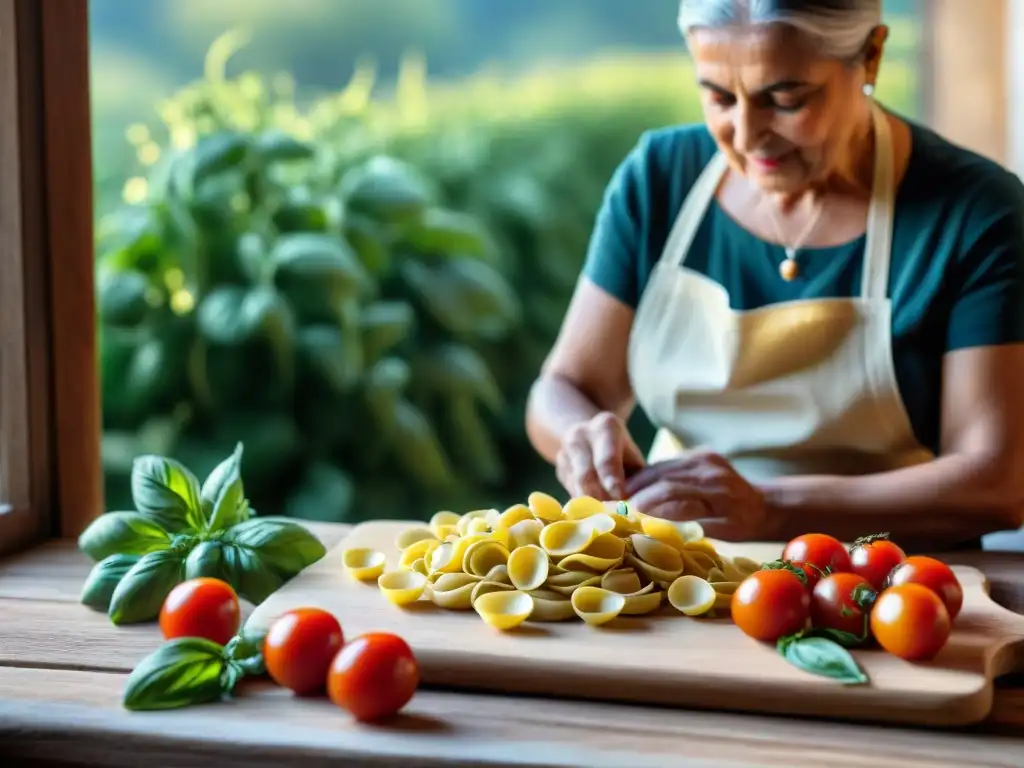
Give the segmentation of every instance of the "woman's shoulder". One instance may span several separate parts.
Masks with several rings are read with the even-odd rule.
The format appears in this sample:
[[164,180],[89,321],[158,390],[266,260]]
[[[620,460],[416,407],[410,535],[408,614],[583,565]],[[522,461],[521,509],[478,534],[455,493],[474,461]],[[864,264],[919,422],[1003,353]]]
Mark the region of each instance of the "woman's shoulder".
[[676,216],[691,189],[705,167],[717,152],[717,145],[705,126],[701,123],[664,126],[644,131],[619,165],[608,185],[603,206],[629,218],[647,235],[649,247],[658,248],[666,237]]
[[672,224],[690,189],[716,150],[715,142],[703,124],[682,124],[649,129],[641,134],[619,164],[607,186],[598,212],[588,248],[584,272],[599,287],[629,306],[635,307],[649,275],[660,254]]
[[624,165],[628,166],[635,181],[639,181],[648,186],[659,187],[663,192],[665,187],[675,185],[683,192],[687,191],[717,151],[717,145],[704,123],[686,123],[653,128],[643,132],[626,158]]
[[[1002,211],[1024,216],[1024,186],[1019,177],[994,160],[942,136],[932,129],[911,121],[907,121],[911,131],[912,145],[910,161],[905,179],[913,198],[933,209],[960,210],[967,219],[983,218]],[[958,225],[965,223],[961,220],[949,222]]]
[[988,157],[948,140],[929,128],[911,124],[913,145],[909,167],[900,190],[897,250],[893,253],[909,272],[903,284],[914,287],[912,293],[930,289],[941,306],[946,320],[946,350],[1014,342],[1024,340],[1024,186],[1018,176]]

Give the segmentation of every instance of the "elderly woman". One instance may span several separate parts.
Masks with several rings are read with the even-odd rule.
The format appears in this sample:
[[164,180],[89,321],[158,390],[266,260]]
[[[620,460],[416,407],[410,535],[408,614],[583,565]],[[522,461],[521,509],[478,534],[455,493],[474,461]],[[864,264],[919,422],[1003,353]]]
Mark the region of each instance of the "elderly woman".
[[[882,530],[909,546],[936,548],[970,545],[985,533],[1021,526],[1024,490],[1024,187],[1009,171],[879,107],[872,97],[888,31],[881,21],[881,0],[682,0],[678,20],[694,62],[706,123],[648,131],[625,159],[608,185],[585,265],[557,340],[530,395],[526,427],[536,449],[551,463],[569,493],[628,500],[651,516],[700,520],[709,536],[730,540],[782,540],[813,529],[847,539]],[[626,421],[638,403],[659,431],[646,458],[628,432]]]

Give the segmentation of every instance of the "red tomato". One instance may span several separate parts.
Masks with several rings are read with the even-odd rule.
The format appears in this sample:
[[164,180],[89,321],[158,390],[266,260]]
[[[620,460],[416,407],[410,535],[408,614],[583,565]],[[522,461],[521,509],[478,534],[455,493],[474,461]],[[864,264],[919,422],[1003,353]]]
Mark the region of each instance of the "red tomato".
[[827,628],[850,633],[866,639],[869,622],[870,609],[876,593],[865,578],[859,574],[848,572],[838,572],[822,579],[814,588],[811,599],[811,615],[812,625],[817,628]]
[[333,703],[346,710],[359,722],[373,722],[390,716],[401,710],[412,698],[419,684],[420,677],[418,664],[408,644],[398,636],[387,633],[368,633],[355,638],[343,647],[334,658],[327,677],[328,696]]
[[951,620],[942,600],[930,589],[919,584],[909,583],[888,588],[879,595],[871,612],[870,623],[872,633],[881,647],[893,655],[912,661],[927,660],[933,658],[945,644],[951,631]]
[[812,564],[822,570],[829,569],[833,572],[850,570],[850,556],[842,542],[829,535],[816,533],[809,533],[797,537],[788,542],[782,553],[782,559],[787,561]]
[[240,624],[240,606],[236,591],[227,583],[218,579],[207,577],[200,577],[182,582],[173,588],[164,600],[159,616],[159,624],[164,638],[193,637],[205,638],[221,645],[227,644],[237,632]]
[[962,607],[963,597],[962,587],[952,569],[946,564],[933,558],[921,556],[910,556],[890,574],[889,585],[894,586],[911,583],[919,584],[928,588],[937,594],[944,604],[952,621],[957,617]]
[[339,622],[331,613],[317,608],[297,608],[287,612],[273,622],[264,641],[264,659],[268,673],[275,682],[301,696],[318,694],[325,689],[328,671],[334,657],[342,647],[344,642],[343,632]]
[[856,541],[850,551],[851,567],[852,572],[862,575],[876,591],[882,589],[886,578],[894,568],[904,561],[906,556],[903,550],[893,542],[884,538],[871,540],[870,538]]
[[805,628],[810,614],[810,593],[801,579],[791,571],[784,569],[758,570],[746,578],[735,591],[731,600],[731,614],[734,622],[745,634],[760,641],[771,642]]

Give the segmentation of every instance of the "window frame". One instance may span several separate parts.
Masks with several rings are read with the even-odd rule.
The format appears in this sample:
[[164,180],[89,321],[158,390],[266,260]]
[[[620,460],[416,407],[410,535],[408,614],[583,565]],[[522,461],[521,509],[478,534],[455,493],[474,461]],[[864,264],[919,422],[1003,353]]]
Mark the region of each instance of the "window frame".
[[1012,98],[1014,77],[1012,56],[1013,14],[1011,0],[986,0],[969,4],[961,0],[922,0],[921,11],[925,40],[921,68],[926,107],[924,117],[926,123],[945,138],[1004,165],[1011,162],[1012,139],[1010,125],[1014,119]]
[[0,555],[22,550],[51,537],[75,537],[102,511],[101,420],[96,358],[88,4],[82,0],[0,0],[0,276],[0,450]]
[[1009,92],[1007,102],[1007,129],[1008,139],[1007,156],[1010,169],[1024,178],[1024,47],[1014,43],[1024,38],[1024,4],[1009,2],[1007,9],[1008,19],[1005,32],[1006,62]]
[[[75,538],[103,509],[102,432],[95,318],[92,161],[88,0],[0,0],[0,455],[0,557],[52,537]],[[991,44],[1022,24],[1020,11],[1011,25],[1006,0],[989,0],[1000,7],[980,22],[963,0],[926,0],[923,21],[926,41],[920,62],[924,71],[925,119],[943,134],[1002,159],[1010,142],[1024,158],[1024,132],[1018,130],[1011,139],[991,132],[1007,129],[1006,98],[989,98],[989,114],[983,116],[941,98],[955,89],[978,87],[979,60],[1002,67],[984,88],[991,94],[997,88],[1024,101],[1024,93],[1004,51]]]

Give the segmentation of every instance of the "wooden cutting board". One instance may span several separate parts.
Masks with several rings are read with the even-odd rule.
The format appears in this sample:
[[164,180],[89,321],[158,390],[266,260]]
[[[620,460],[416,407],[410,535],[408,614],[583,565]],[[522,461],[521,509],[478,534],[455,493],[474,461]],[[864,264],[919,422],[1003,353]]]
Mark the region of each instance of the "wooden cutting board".
[[[1024,666],[1024,618],[997,605],[988,597],[985,576],[975,568],[954,566],[964,589],[964,604],[946,648],[929,663],[910,663],[878,650],[853,652],[871,679],[870,685],[847,686],[801,671],[784,660],[771,645],[763,645],[743,635],[729,619],[701,620],[685,617],[666,604],[658,614],[621,618],[596,629],[579,621],[525,624],[507,633],[492,629],[473,611],[448,611],[423,599],[404,609],[389,604],[375,584],[355,581],[343,569],[342,554],[346,548],[369,547],[386,553],[389,569],[397,566],[399,553],[393,542],[400,531],[423,523],[382,520],[358,525],[342,542],[258,607],[246,625],[261,631],[291,607],[314,606],[329,610],[341,620],[347,638],[372,630],[395,632],[410,643],[420,663],[423,684],[590,699],[599,699],[678,706],[931,725],[962,725],[984,720],[992,705],[992,678]],[[727,556],[743,555],[762,561],[778,559],[782,545],[714,543]]]

